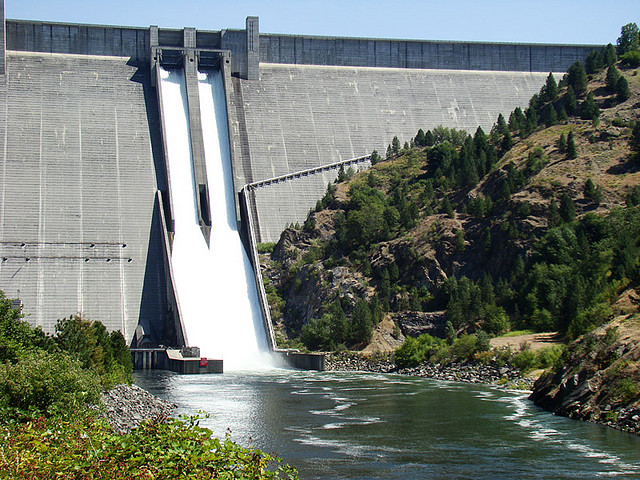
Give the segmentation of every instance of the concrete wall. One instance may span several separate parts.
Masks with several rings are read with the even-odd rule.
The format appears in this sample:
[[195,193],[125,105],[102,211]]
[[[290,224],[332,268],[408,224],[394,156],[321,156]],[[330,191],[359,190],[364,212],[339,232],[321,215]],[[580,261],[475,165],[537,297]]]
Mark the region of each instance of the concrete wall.
[[130,342],[139,322],[144,326],[146,334],[160,337],[167,324],[166,280],[163,265],[164,251],[159,207],[156,202],[156,191],[165,181],[162,171],[156,176],[156,164],[163,164],[157,153],[157,113],[149,85],[148,71],[128,64],[125,58],[8,52],[6,82],[0,82],[0,152],[5,152],[0,160],[0,286],[9,297],[18,297],[23,301],[28,320],[51,332],[57,319],[79,312],[92,319],[101,320],[110,330],[119,328]]

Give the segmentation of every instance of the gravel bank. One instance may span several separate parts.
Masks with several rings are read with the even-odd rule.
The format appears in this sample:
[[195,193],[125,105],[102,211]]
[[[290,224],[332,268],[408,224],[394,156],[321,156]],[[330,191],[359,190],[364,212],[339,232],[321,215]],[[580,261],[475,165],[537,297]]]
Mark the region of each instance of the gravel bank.
[[156,420],[164,418],[170,415],[176,406],[155,396],[143,389],[135,385],[129,385],[121,384],[107,392],[103,392],[101,396],[104,405],[103,414],[116,433],[121,434],[125,434],[140,426],[143,421],[148,420]]

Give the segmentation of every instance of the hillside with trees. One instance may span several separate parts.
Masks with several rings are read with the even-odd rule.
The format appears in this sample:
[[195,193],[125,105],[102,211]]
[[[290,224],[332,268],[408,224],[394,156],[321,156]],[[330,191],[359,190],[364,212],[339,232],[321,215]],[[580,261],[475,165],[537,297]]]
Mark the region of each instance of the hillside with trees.
[[[640,254],[640,81],[637,25],[624,25],[617,46],[609,45],[591,53],[584,61],[574,63],[563,78],[557,79],[552,74],[526,107],[498,117],[489,133],[479,128],[472,134],[442,127],[419,131],[409,143],[394,137],[383,157],[374,151],[370,170],[356,174],[343,171],[302,225],[286,229],[276,245],[263,245],[263,274],[280,345],[315,350],[363,349],[371,340],[374,331],[383,319],[391,335],[399,339],[419,332],[444,341],[450,347],[462,338],[475,337],[471,355],[489,347],[486,338],[511,331],[556,332],[569,343],[620,317],[635,318]],[[413,361],[428,361],[435,349],[425,347]],[[635,401],[639,397],[636,376]]]

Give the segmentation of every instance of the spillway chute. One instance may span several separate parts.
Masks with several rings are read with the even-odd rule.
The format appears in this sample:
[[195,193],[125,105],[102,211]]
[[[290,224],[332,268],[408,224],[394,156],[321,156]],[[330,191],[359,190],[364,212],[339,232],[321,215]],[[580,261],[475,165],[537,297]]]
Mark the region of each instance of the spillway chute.
[[[235,193],[229,145],[223,76],[219,70],[209,70],[197,73],[197,96],[206,171],[206,180],[194,170],[194,142],[189,103],[193,101],[193,92],[187,92],[187,80],[182,69],[160,69],[160,82],[169,183],[173,207],[174,235],[170,259],[184,327],[190,343],[200,346],[202,356],[224,359],[224,370],[255,369],[270,364],[269,351],[254,273],[237,228]],[[208,242],[201,230],[203,218],[210,223],[211,234]]]

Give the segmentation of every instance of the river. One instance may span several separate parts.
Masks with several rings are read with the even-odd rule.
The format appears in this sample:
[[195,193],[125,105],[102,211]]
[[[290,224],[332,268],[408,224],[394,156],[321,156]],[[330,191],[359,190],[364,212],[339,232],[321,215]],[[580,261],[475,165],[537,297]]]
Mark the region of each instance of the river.
[[388,374],[267,370],[260,372],[238,372],[215,375],[184,376],[162,371],[136,372],[134,378],[138,385],[177,405],[176,415],[192,415],[201,409],[212,415],[200,422],[221,437],[230,429],[232,439],[246,446],[251,445],[280,456],[284,461],[298,467],[302,479],[541,479],[640,478],[640,438],[605,427],[554,416],[536,407],[526,399],[526,393],[502,391],[489,386],[447,382]]

